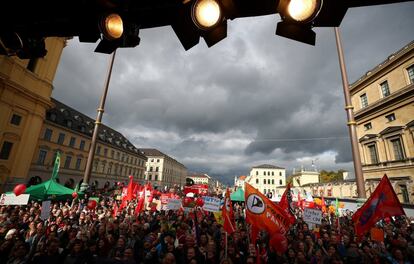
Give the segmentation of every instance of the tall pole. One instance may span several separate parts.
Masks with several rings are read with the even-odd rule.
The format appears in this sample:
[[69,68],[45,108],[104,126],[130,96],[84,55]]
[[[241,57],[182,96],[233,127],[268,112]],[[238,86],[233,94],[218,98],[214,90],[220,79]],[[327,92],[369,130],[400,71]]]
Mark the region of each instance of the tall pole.
[[334,30],[335,31],[336,43],[342,79],[343,88],[345,100],[345,110],[347,113],[349,132],[351,140],[352,152],[354,164],[355,175],[357,187],[358,197],[361,198],[366,198],[365,186],[364,181],[360,156],[358,143],[356,129],[356,124],[353,111],[354,107],[352,105],[351,98],[349,90],[349,86],[345,63],[344,58],[342,46],[340,32],[338,27],[335,27]]
[[96,146],[96,142],[98,134],[99,129],[104,111],[104,108],[108,90],[109,85],[111,77],[113,65],[116,53],[116,49],[111,55],[110,62],[106,79],[104,86],[104,90],[101,98],[99,107],[97,110],[98,113],[96,119],[92,138],[88,156],[86,167],[85,169],[83,181],[80,188],[81,191],[84,191],[88,189],[89,185],[90,176],[92,168],[94,157]]

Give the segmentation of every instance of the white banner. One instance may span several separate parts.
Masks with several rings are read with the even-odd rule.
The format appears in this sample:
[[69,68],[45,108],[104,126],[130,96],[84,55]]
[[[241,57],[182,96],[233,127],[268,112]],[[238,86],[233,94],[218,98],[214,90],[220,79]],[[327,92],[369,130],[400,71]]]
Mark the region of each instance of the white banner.
[[51,202],[49,199],[48,201],[44,201],[42,202],[41,213],[40,218],[43,220],[47,220],[45,219],[49,218],[51,209]]
[[27,204],[29,200],[30,194],[22,194],[18,196],[17,196],[13,193],[9,194],[2,194],[0,198],[0,205],[27,205]]
[[179,199],[169,199],[166,207],[167,210],[179,210],[181,207],[181,200]]
[[219,212],[220,210],[221,199],[213,197],[204,196],[203,199],[204,201],[203,210],[211,212]]
[[322,216],[322,211],[317,209],[305,208],[304,209],[303,216],[303,220],[308,223],[319,224],[319,225],[321,224]]

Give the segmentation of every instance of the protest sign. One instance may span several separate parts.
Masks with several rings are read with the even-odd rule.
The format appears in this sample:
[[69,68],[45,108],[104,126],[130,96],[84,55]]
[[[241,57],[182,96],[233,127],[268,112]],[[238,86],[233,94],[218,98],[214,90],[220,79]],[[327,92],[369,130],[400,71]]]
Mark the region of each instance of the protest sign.
[[42,202],[41,213],[40,218],[43,220],[45,220],[50,217],[51,202],[49,199],[48,201],[44,201]]
[[0,198],[0,205],[27,205],[30,195],[31,194],[21,194],[18,196],[17,196],[13,193],[9,193],[11,194],[2,194]]
[[308,208],[304,208],[303,217],[304,221],[308,223],[321,224],[322,216],[322,211],[320,210]]
[[181,207],[181,200],[179,199],[169,199],[168,202],[167,206],[167,210],[179,210]]
[[218,212],[220,211],[220,207],[221,199],[213,197],[205,196],[203,198],[204,201],[203,210],[211,212]]

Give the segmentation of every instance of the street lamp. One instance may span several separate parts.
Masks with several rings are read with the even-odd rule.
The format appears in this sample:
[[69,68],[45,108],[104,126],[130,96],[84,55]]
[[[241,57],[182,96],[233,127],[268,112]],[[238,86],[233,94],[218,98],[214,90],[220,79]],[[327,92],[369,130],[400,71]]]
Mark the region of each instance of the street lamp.
[[89,183],[94,157],[96,146],[97,137],[99,132],[99,129],[104,111],[105,102],[111,77],[113,65],[116,53],[116,49],[111,55],[110,62],[102,96],[101,97],[99,108],[97,110],[98,113],[96,119],[93,133],[89,151],[86,167],[85,169],[83,181],[80,188],[80,191],[86,191],[89,187]]
[[349,86],[345,63],[344,58],[342,46],[340,32],[338,27],[334,27],[338,56],[342,79],[343,88],[345,100],[345,109],[347,113],[349,132],[351,140],[352,152],[354,164],[355,175],[357,187],[358,197],[361,198],[366,198],[365,187],[359,150],[356,129],[356,124],[353,111],[354,107],[352,105],[351,98],[349,90]]

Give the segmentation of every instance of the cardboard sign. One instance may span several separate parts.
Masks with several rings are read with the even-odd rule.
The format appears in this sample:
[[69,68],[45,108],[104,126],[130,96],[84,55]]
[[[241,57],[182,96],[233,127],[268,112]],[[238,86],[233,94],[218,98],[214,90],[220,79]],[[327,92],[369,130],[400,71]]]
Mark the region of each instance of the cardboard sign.
[[40,218],[43,220],[45,220],[49,218],[50,214],[51,205],[51,201],[49,199],[48,201],[44,201],[42,202],[41,213]]
[[181,200],[179,199],[169,199],[167,205],[167,210],[179,210],[181,207]]
[[308,223],[321,224],[322,218],[322,211],[320,210],[308,208],[304,208],[303,217],[304,221]]
[[203,198],[204,201],[203,210],[211,212],[218,212],[220,211],[220,207],[221,199],[213,197],[205,196]]
[[373,241],[384,242],[384,231],[382,229],[378,228],[372,228],[371,231],[371,238]]
[[0,205],[27,205],[27,204],[29,200],[30,194],[20,194],[19,196],[15,196],[14,192],[9,194],[2,194],[0,198]]

